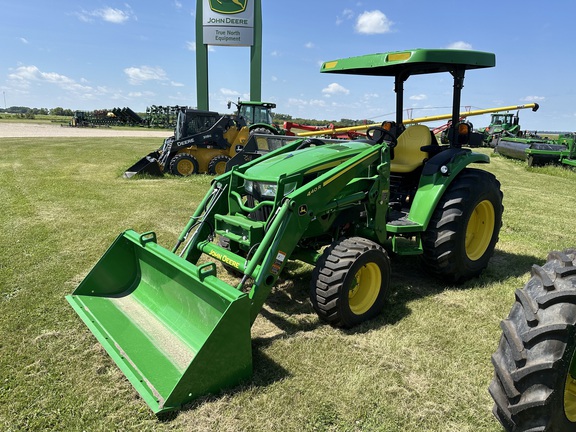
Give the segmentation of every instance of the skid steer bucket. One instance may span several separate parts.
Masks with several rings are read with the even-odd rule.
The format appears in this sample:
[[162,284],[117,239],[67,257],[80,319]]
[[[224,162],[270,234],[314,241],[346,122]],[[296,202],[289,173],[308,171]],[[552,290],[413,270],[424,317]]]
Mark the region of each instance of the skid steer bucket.
[[158,245],[154,233],[139,234],[129,230],[120,235],[76,290],[66,298],[146,402],[156,413],[173,410],[201,395],[221,390],[251,377],[252,363],[250,328],[250,303],[248,295],[219,280],[213,263],[196,266]]
[[160,154],[156,151],[149,154],[138,161],[133,165],[127,169],[123,175],[124,178],[129,178],[137,174],[148,174],[154,176],[163,176],[158,160]]

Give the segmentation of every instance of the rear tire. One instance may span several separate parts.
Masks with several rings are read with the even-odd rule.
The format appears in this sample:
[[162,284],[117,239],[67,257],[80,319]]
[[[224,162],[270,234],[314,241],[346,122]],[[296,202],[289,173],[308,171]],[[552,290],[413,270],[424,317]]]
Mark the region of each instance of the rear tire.
[[503,206],[500,184],[494,175],[482,170],[467,168],[454,179],[440,200],[432,216],[427,229],[422,236],[423,250],[422,263],[429,272],[452,283],[459,283],[479,275],[487,266],[488,262],[494,251],[502,221]]
[[199,165],[197,159],[193,156],[187,153],[178,153],[171,159],[169,169],[172,174],[178,176],[188,176],[200,173],[199,172]]
[[229,156],[223,155],[217,155],[209,162],[208,167],[208,173],[212,175],[218,175],[222,174],[226,172],[226,165],[230,158]]
[[255,134],[262,135],[277,135],[273,131],[267,128],[263,127],[255,127],[257,128],[250,129],[249,133],[250,135],[251,136]]
[[502,334],[498,348],[492,357],[495,373],[488,390],[495,402],[493,413],[508,432],[528,431],[567,431],[576,430],[576,376],[576,321],[576,248],[562,252],[550,252],[545,266],[532,266],[532,276],[523,289],[516,291],[516,300],[506,320],[501,322]]
[[321,319],[335,326],[348,328],[375,317],[383,309],[390,283],[390,262],[386,251],[376,243],[360,237],[353,237],[336,241],[324,251],[313,272],[310,289],[310,300],[315,310]]

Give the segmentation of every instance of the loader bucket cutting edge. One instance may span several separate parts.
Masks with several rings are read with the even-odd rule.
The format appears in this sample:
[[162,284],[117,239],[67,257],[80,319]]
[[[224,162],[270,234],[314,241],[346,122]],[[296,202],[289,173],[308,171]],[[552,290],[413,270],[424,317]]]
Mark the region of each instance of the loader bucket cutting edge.
[[124,178],[130,178],[135,175],[140,174],[148,174],[154,176],[162,176],[163,174],[160,168],[158,161],[160,155],[157,151],[149,154],[138,161],[133,165],[126,170],[123,175]]
[[196,266],[158,245],[154,233],[140,235],[131,229],[120,235],[74,292],[66,298],[76,312],[89,328],[152,410],[156,413],[173,410],[202,395],[215,392],[250,378],[252,373],[252,360],[250,330],[250,301],[247,295],[216,278],[214,263]]

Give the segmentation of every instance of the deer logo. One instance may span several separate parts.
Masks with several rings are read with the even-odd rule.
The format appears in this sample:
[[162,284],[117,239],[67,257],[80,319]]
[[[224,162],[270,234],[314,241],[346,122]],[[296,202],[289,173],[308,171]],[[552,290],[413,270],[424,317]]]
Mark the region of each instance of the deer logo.
[[212,11],[224,14],[235,14],[243,12],[246,8],[248,0],[209,0],[210,7]]

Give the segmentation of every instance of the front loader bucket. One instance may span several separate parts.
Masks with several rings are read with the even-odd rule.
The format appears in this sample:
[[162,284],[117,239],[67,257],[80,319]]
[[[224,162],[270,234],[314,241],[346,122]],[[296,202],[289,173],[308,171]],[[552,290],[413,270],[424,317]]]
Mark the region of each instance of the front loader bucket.
[[124,178],[129,178],[137,174],[147,174],[155,176],[162,176],[163,174],[161,170],[158,162],[159,152],[156,151],[149,154],[138,161],[133,165],[127,169],[123,175]]
[[129,230],[120,235],[76,290],[66,298],[72,306],[153,411],[157,413],[176,409],[199,396],[229,387],[249,378],[252,373],[252,362],[250,328],[250,302],[248,295],[219,280],[213,263],[196,266],[158,245],[154,233],[139,234]]

